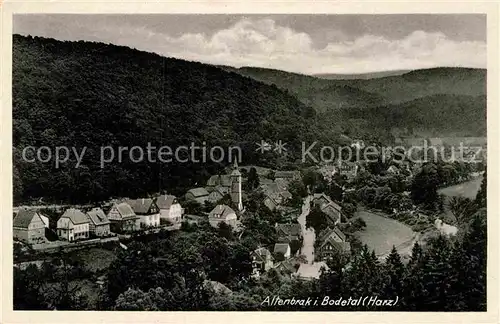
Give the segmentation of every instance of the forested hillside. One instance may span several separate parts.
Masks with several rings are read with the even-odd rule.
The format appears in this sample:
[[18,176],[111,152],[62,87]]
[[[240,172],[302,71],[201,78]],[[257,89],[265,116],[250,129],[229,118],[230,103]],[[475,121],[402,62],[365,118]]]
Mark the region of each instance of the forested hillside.
[[224,67],[227,69],[269,84],[273,84],[289,91],[304,103],[313,107],[320,113],[322,120],[326,123],[339,125],[354,136],[363,136],[368,131],[389,133],[392,129],[410,128],[420,131],[407,135],[422,136],[486,136],[486,71],[481,69],[461,68],[437,68],[412,71],[398,75],[368,79],[355,79],[351,76],[343,81],[334,76],[323,78],[268,69],[245,67],[239,69]]
[[[174,149],[180,145],[202,145],[205,141],[208,148],[218,145],[225,147],[239,145],[244,148],[243,162],[273,165],[273,157],[269,153],[263,161],[255,152],[255,141],[281,139],[287,143],[288,160],[292,161],[298,157],[301,141],[314,139],[315,111],[280,89],[209,65],[169,58],[124,47],[87,42],[62,42],[51,39],[24,37],[15,34],[13,48],[13,128],[15,197],[19,199],[42,196],[71,201],[85,201],[113,196],[132,196],[143,195],[163,189],[181,191],[202,181],[211,173],[215,173],[227,163],[131,163],[128,158],[121,163],[110,163],[103,169],[99,168],[100,146],[139,146],[146,149],[148,141],[153,146],[169,145]],[[69,162],[57,171],[50,163],[27,163],[20,160],[21,150],[28,145],[39,147],[44,145],[49,146],[87,147],[84,163],[77,169]]]

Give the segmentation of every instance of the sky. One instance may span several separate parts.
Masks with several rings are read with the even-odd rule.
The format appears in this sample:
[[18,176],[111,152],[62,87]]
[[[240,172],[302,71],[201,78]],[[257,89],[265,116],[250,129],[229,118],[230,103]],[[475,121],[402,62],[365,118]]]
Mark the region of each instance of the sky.
[[395,70],[406,70],[444,66],[453,66],[486,68],[486,16],[469,14],[441,15],[437,14],[383,15],[198,15],[191,14],[117,15],[22,14],[14,16],[13,33],[18,34],[47,37],[63,40],[85,40],[122,45],[170,57],[219,65],[264,67],[306,74],[332,73],[341,74],[353,74]]

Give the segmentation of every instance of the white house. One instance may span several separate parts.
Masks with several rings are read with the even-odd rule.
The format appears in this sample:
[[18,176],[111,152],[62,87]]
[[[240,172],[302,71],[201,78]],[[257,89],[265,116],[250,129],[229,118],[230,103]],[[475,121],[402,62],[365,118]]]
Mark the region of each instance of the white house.
[[45,221],[43,220],[45,216],[34,210],[25,209],[21,209],[14,218],[13,223],[13,236],[18,239],[25,242],[32,243],[36,243],[45,240]]
[[173,224],[177,224],[181,222],[182,218],[182,207],[178,202],[175,196],[171,195],[162,195],[157,198],[156,203],[159,209],[160,213],[160,218],[167,220]]
[[160,224],[160,216],[159,209],[153,199],[149,198],[140,198],[133,200],[128,200],[127,202],[140,220],[140,226],[143,228],[154,227],[158,227]]
[[89,221],[86,215],[82,211],[72,208],[68,208],[65,212],[60,218],[57,223],[57,233],[60,238],[68,241],[72,241],[89,238]]
[[214,227],[218,227],[219,223],[223,222],[235,228],[237,224],[237,216],[234,210],[228,206],[226,205],[217,205],[209,214],[209,220],[210,224]]

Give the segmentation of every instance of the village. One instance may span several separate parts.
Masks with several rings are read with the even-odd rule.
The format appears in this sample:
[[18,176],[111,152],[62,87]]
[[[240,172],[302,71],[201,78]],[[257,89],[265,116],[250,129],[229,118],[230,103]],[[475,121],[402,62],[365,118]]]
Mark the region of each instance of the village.
[[[248,193],[243,190],[244,183],[248,182],[249,174],[253,174],[258,183],[258,188],[251,190],[263,193],[260,203],[271,211],[278,211],[289,216],[290,221],[286,223],[275,223],[275,230],[278,238],[274,245],[260,247],[251,253],[254,273],[256,277],[272,268],[305,278],[319,278],[321,267],[327,267],[324,261],[334,252],[349,253],[350,245],[345,236],[337,226],[341,222],[342,208],[325,194],[313,194],[303,199],[303,205],[298,208],[289,206],[293,196],[288,189],[291,181],[301,181],[301,174],[297,171],[276,171],[256,166],[240,167],[234,164],[227,174],[213,175],[208,179],[205,187],[191,188],[181,199],[169,194],[133,199],[117,199],[105,202],[98,206],[52,206],[51,211],[58,210],[61,215],[57,220],[51,220],[45,215],[43,206],[14,208],[13,233],[16,244],[29,244],[34,250],[45,251],[66,248],[88,247],[111,241],[117,241],[134,233],[154,233],[162,229],[170,231],[181,230],[181,223],[195,224],[206,221],[214,228],[218,228],[223,223],[238,232],[245,230],[241,220],[245,217],[244,200],[248,199]],[[306,217],[309,213],[311,206],[318,206],[328,217],[329,226],[319,234],[317,240],[311,229],[306,228]],[[350,164],[351,167],[327,168],[322,171],[326,179],[337,171],[344,175],[355,176],[357,168]],[[214,206],[208,212],[200,212],[200,206]],[[245,182],[241,174],[245,174]],[[195,208],[198,214],[193,213]]]
[[[166,193],[135,199],[115,199],[104,202],[97,206],[54,206],[50,209],[42,207],[14,207],[13,233],[16,244],[27,244],[37,251],[54,251],[60,249],[86,248],[131,237],[135,233],[157,233],[161,230],[180,231],[183,223],[192,225],[207,222],[214,228],[229,226],[234,232],[243,234],[246,207],[244,203],[258,196],[258,204],[282,216],[283,222],[273,224],[277,239],[273,244],[259,247],[250,253],[252,262],[253,276],[257,278],[271,269],[299,278],[318,279],[323,269],[328,269],[327,261],[342,254],[349,255],[352,249],[351,241],[358,245],[357,236],[352,234],[366,226],[363,219],[353,217],[352,205],[346,197],[355,193],[360,174],[366,174],[366,163],[352,162],[343,162],[318,165],[311,173],[320,178],[322,182],[338,187],[342,194],[334,198],[307,183],[307,193],[300,196],[291,192],[291,186],[306,183],[304,174],[298,171],[278,171],[256,166],[239,166],[235,163],[226,169],[225,173],[210,176],[205,186],[189,189],[182,198]],[[420,171],[422,164],[404,162],[400,165],[391,164],[384,173],[389,177],[395,177],[405,183],[411,183],[414,175]],[[421,226],[423,216],[425,224],[428,217],[415,210],[416,206],[403,200],[391,207],[393,214],[406,213],[415,216]],[[407,249],[421,237],[415,234],[406,236],[402,241],[393,240],[400,250]],[[351,147],[358,149],[364,148],[364,142],[357,140],[352,142]],[[388,254],[389,245],[384,249],[376,252],[381,260]],[[347,206],[350,212],[343,210],[341,205]],[[48,210],[52,218],[44,213]],[[314,228],[317,223],[323,223]]]

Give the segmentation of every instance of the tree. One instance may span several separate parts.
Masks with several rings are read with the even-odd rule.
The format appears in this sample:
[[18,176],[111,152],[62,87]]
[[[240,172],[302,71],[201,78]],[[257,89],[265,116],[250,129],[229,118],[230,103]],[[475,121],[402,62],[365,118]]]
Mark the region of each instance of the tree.
[[368,247],[364,245],[359,253],[353,257],[349,268],[345,270],[342,290],[347,293],[351,294],[354,296],[368,296],[379,295],[383,287],[383,273],[381,265],[374,253],[374,251],[369,251]]
[[421,298],[415,301],[416,310],[426,310],[430,311],[445,310],[451,310],[450,305],[453,301],[454,297],[452,293],[452,285],[456,283],[457,277],[450,260],[452,257],[452,246],[446,237],[442,236],[438,236],[437,238],[433,239],[428,242],[428,249],[425,254],[424,259],[425,260],[422,264],[422,277],[417,279],[422,281],[421,291],[416,293],[421,293]]
[[247,188],[250,190],[252,190],[259,187],[260,183],[259,177],[255,168],[256,167],[251,167],[248,174],[247,184]]
[[310,190],[310,192],[323,192],[326,188],[327,185],[326,180],[324,180],[321,174],[312,169],[307,169],[302,171],[302,180],[304,184],[304,186]]
[[403,288],[403,277],[405,269],[400,256],[394,245],[392,249],[386,260],[384,265],[384,269],[386,274],[386,281],[384,289],[384,298],[394,299],[398,296],[402,296]]
[[44,280],[35,264],[31,264],[24,270],[19,269],[18,267],[14,267],[13,270],[14,277],[13,284],[14,289],[13,292],[13,305],[15,310],[43,310],[49,308],[41,291],[44,283]]
[[307,195],[307,189],[302,181],[297,179],[293,179],[290,183],[288,187],[288,190],[292,196],[292,197],[289,202],[290,205],[297,208],[301,206],[303,202],[303,197],[304,199]]
[[[146,293],[139,289],[137,290],[129,288],[128,290],[118,296],[116,300],[114,309],[117,310],[140,311],[156,311],[160,310],[156,304],[157,298],[152,298],[152,293],[155,292],[151,289],[151,295],[148,291]],[[156,297],[163,295],[163,290],[159,287],[155,293]]]
[[483,179],[479,190],[476,196],[475,202],[478,207],[479,208],[483,208],[487,207],[487,176],[486,167],[485,170],[483,174]]
[[182,206],[183,206],[186,212],[186,213],[190,214],[197,215],[201,214],[203,211],[203,206],[198,202],[194,200],[188,200],[184,202],[183,202]]
[[234,238],[233,230],[232,226],[227,224],[224,222],[220,222],[218,225],[218,232],[220,236],[228,240],[233,240]]
[[[453,303],[455,310],[470,311],[486,311],[487,269],[487,212],[485,208],[480,210],[470,217],[470,224],[461,241],[456,245],[453,255],[452,264],[458,273],[457,278],[462,279],[457,281],[452,294],[455,297]],[[462,278],[468,278],[464,281]]]
[[463,224],[469,221],[467,217],[471,216],[477,209],[475,202],[468,198],[459,196],[450,197],[448,202],[450,211],[452,212],[456,219],[459,224]]
[[309,228],[313,228],[317,236],[320,232],[328,227],[328,216],[323,212],[319,206],[314,206],[306,217],[306,227]]
[[439,178],[437,171],[436,166],[432,164],[429,164],[424,166],[420,172],[416,175],[411,185],[411,197],[415,204],[421,204],[427,209],[433,211],[437,209],[438,195],[437,190],[440,183]]

